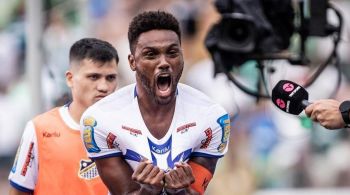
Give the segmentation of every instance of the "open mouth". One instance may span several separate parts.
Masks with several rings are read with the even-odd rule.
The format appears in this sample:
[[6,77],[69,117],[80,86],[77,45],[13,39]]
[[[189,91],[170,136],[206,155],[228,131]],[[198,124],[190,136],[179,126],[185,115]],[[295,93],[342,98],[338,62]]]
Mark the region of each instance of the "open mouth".
[[161,94],[162,95],[168,95],[169,92],[170,94],[171,79],[171,75],[169,74],[162,74],[158,76],[156,82],[157,80],[157,87]]

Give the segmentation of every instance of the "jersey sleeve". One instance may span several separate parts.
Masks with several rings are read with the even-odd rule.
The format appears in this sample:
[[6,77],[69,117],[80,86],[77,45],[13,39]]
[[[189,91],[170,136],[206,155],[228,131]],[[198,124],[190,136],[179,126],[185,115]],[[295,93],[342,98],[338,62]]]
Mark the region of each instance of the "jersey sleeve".
[[38,158],[37,139],[34,125],[32,121],[27,123],[27,124],[23,133],[19,147],[18,147],[14,163],[9,175],[9,179],[10,185],[20,191],[25,192],[33,192],[37,181],[38,169]]
[[98,115],[96,111],[94,114],[90,114],[89,110],[84,113],[80,122],[81,130],[81,134],[85,148],[87,152],[89,157],[94,160],[95,159],[106,158],[111,157],[122,156],[122,151],[118,147],[117,143],[115,142],[116,136],[110,132],[105,128],[107,124],[105,124],[108,119]]
[[211,157],[222,157],[227,151],[227,147],[229,140],[231,127],[230,124],[230,118],[226,111],[219,105],[215,105],[210,109],[206,119],[204,119],[206,125],[203,128],[200,138],[200,144],[193,150],[192,156]]

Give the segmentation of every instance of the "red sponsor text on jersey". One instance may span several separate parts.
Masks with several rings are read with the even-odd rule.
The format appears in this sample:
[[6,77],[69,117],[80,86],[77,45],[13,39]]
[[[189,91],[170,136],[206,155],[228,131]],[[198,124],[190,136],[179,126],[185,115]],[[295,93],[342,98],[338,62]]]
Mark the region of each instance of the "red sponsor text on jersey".
[[26,158],[26,159],[21,171],[21,175],[24,176],[26,175],[28,168],[29,165],[32,159],[33,153],[34,142],[31,142]]
[[177,128],[177,132],[185,130],[189,129],[188,128],[196,126],[196,122],[191,122],[193,123],[189,123],[181,126]]
[[45,131],[42,133],[43,137],[51,138],[49,137],[60,137],[60,132],[49,132]]
[[142,135],[142,134],[141,130],[136,129],[129,127],[123,125],[122,128],[123,129],[128,131],[132,134],[138,135]]

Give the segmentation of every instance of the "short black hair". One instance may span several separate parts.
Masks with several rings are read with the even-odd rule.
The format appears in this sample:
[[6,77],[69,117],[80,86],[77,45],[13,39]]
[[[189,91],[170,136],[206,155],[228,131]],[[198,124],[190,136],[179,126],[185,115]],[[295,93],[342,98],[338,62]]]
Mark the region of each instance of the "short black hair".
[[136,44],[139,37],[142,33],[153,30],[170,30],[175,32],[178,36],[180,42],[181,44],[181,33],[179,23],[177,19],[171,14],[163,11],[147,11],[139,14],[134,17],[131,22],[129,26],[128,33],[129,44],[130,50],[133,54],[134,53]]
[[118,65],[119,59],[117,51],[109,42],[94,38],[84,38],[77,41],[72,45],[70,49],[69,58],[70,62],[75,61],[80,61],[84,59],[92,59],[93,61],[104,62],[108,62],[114,59],[115,59]]

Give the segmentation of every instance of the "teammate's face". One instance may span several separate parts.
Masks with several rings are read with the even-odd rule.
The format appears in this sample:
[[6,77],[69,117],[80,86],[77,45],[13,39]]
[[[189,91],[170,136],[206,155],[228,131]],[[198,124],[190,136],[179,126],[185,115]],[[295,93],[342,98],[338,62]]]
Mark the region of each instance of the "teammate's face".
[[[66,76],[67,84],[71,89],[72,93],[73,101],[82,106],[86,108],[99,100],[115,91],[117,84],[117,65],[115,60],[103,63],[94,61],[90,59],[85,59],[79,62],[74,62],[70,70],[66,72]],[[75,63],[81,63],[79,64],[74,64]]]
[[177,85],[182,73],[184,64],[183,60],[183,56],[179,39],[175,32],[168,30],[153,30],[142,33],[139,37],[135,49],[134,54],[129,55],[129,62],[132,70],[136,71],[136,76],[137,82],[141,84],[142,89],[149,95],[154,97],[153,99],[159,104],[168,104],[175,96]]

